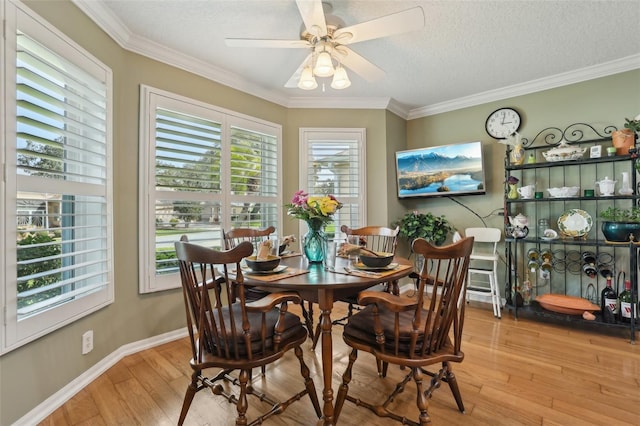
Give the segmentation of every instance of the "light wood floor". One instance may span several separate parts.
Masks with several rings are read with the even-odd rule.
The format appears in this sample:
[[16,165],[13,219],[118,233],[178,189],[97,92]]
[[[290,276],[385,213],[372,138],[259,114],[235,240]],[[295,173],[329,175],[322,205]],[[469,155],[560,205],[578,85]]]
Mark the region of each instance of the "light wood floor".
[[[465,414],[459,413],[447,385],[435,391],[429,409],[434,425],[639,425],[640,418],[640,345],[632,345],[624,338],[612,337],[524,320],[514,320],[507,311],[501,320],[494,319],[488,305],[472,303],[466,315],[463,349],[466,355],[464,362],[454,366],[466,410]],[[47,418],[41,425],[176,425],[184,393],[190,377],[188,340],[182,339],[125,358]],[[234,425],[235,406],[203,390],[196,395],[186,420],[187,425]],[[361,353],[355,366],[350,391],[364,398],[380,398],[380,390],[392,389],[401,371],[390,366],[388,378],[382,380],[376,376],[375,362],[369,354]],[[268,383],[255,373],[254,385],[275,394],[284,389],[291,394],[302,389],[297,361],[292,353],[267,368]],[[265,425],[314,425],[317,420],[309,401],[306,397],[290,406],[284,414],[267,419]],[[346,402],[339,421],[340,425],[386,425],[399,424],[387,419],[380,419],[366,410]],[[334,327],[334,391],[335,393],[347,361],[348,351],[341,338],[341,327]],[[305,344],[305,360],[310,368],[321,399],[320,347],[314,352]],[[394,403],[398,411],[415,416],[415,386],[410,384]],[[266,406],[252,397],[249,414],[265,410]]]

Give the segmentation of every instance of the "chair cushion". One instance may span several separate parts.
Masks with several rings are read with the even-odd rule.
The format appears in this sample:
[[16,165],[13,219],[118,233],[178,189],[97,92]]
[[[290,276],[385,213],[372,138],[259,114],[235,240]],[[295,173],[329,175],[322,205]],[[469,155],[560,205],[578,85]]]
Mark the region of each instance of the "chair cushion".
[[[341,298],[340,299],[341,302],[349,303],[355,305],[359,304],[358,303],[358,299],[359,293],[355,294]],[[377,291],[386,292],[387,290],[387,284],[385,283],[381,283],[383,284],[378,284],[374,286],[370,287],[365,290],[369,291]]]
[[[348,323],[345,327],[344,332],[345,336],[359,341],[375,348],[379,348],[374,330],[374,317],[373,315],[374,305],[369,305],[362,310],[350,317]],[[414,316],[415,310],[400,312],[400,322],[398,352],[408,354],[412,331],[412,323]],[[392,312],[381,307],[379,311],[385,342],[385,349],[395,351],[395,314]],[[428,310],[422,309],[421,322],[418,329],[424,331],[428,314]],[[417,342],[418,349],[424,340],[424,334],[421,332],[418,337]]]
[[[275,326],[281,312],[277,309],[273,309],[266,314],[265,324],[265,346],[262,345],[261,334],[262,314],[258,312],[247,312],[250,328],[251,353],[255,354],[260,353],[269,353],[273,348],[273,338],[275,334]],[[231,329],[230,312],[229,306],[222,309],[226,331],[226,339],[220,343],[220,347],[221,351],[216,350],[215,344],[215,339],[209,338],[211,352],[219,356],[223,356],[224,352],[224,347],[228,344],[231,350],[230,353],[232,357],[236,355],[234,345],[232,342],[233,336]],[[302,331],[306,336],[306,332],[298,316],[287,311],[284,316],[284,327],[281,343],[285,343],[289,340],[298,336]],[[247,351],[243,335],[241,310],[239,303],[233,303],[233,313],[235,329],[235,334],[237,338],[238,355],[246,355]],[[216,321],[219,336],[222,336],[221,323]]]

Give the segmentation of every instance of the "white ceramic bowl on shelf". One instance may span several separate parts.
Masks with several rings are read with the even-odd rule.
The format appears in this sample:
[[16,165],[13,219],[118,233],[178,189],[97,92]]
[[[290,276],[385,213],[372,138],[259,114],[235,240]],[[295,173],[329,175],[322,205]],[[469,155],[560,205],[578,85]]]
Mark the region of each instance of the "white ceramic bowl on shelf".
[[577,186],[573,186],[571,187],[560,187],[548,188],[547,190],[550,196],[555,198],[572,197],[577,196],[581,188]]

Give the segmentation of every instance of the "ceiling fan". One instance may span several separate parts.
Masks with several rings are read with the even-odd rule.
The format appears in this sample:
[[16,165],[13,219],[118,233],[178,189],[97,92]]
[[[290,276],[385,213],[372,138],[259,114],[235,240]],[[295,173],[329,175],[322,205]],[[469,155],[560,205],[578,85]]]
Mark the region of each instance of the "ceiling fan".
[[331,86],[335,89],[343,89],[351,85],[344,67],[360,75],[369,83],[384,78],[384,71],[351,49],[346,45],[421,29],[425,26],[424,10],[420,6],[347,27],[341,19],[331,14],[332,6],[319,0],[295,0],[304,23],[299,40],[225,38],[226,45],[232,47],[275,48],[308,48],[310,52],[284,86],[290,88],[298,87],[309,91],[317,87],[316,77],[334,77]]

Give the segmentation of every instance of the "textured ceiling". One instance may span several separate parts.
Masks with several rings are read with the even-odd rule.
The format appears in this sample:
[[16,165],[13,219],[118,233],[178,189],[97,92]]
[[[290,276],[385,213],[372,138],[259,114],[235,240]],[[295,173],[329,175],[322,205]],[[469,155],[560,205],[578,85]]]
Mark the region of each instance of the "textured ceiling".
[[370,83],[349,71],[352,86],[342,91],[331,90],[328,78],[324,93],[321,86],[313,91],[284,88],[286,82],[309,52],[304,49],[276,49],[232,48],[225,45],[224,38],[299,39],[302,21],[294,0],[225,1],[217,0],[74,0],[75,3],[125,47],[167,61],[176,61],[186,69],[190,60],[196,61],[201,74],[280,103],[340,101],[391,98],[407,111],[484,96],[485,101],[520,93],[507,90],[516,87],[550,87],[640,67],[640,1],[434,1],[374,0],[364,1],[332,0],[333,14],[341,18],[348,26],[421,5],[425,13],[426,25],[424,30],[351,44],[352,49],[385,71],[386,75],[381,81]]

